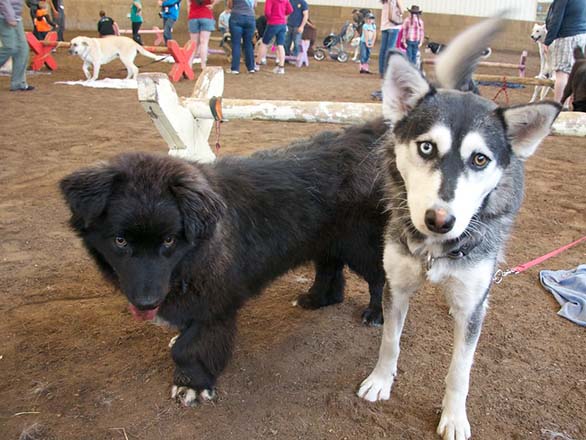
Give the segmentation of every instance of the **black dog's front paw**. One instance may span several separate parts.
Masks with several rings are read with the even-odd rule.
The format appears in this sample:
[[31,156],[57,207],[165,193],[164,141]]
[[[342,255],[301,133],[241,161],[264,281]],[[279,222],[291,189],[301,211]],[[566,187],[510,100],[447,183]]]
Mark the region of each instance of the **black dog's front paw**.
[[199,392],[191,388],[185,386],[181,386],[173,385],[172,390],[171,397],[177,402],[187,407],[191,407],[195,406],[199,403],[213,402],[217,399],[217,395],[214,389],[206,389],[199,391]]
[[369,326],[377,327],[382,325],[384,321],[383,318],[382,309],[379,308],[375,309],[369,307],[364,310],[362,314],[362,323]]
[[297,304],[304,309],[314,310],[323,307],[343,302],[343,298],[327,298],[321,295],[317,295],[313,293],[298,295]]

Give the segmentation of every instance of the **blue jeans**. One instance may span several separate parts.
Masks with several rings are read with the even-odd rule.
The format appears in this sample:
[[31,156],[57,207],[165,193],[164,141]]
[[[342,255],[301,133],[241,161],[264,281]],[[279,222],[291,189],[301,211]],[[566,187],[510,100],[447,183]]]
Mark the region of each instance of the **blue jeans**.
[[235,14],[233,13],[230,17],[229,23],[232,45],[232,53],[231,70],[236,71],[240,70],[241,47],[243,46],[244,52],[245,64],[248,71],[253,71],[255,66],[254,55],[253,39],[256,28],[255,16]]
[[371,48],[367,47],[366,43],[361,41],[360,46],[360,63],[362,64],[366,64],[369,62],[370,56]]
[[16,26],[10,26],[4,18],[0,18],[0,39],[2,43],[0,50],[0,67],[10,58],[12,58],[12,72],[10,86],[11,90],[26,88],[28,85],[26,79],[26,68],[28,64],[29,56],[29,50],[24,31],[22,20],[18,21]]
[[407,57],[412,64],[416,65],[417,61],[417,55],[419,51],[419,41],[407,41],[407,50],[406,48]]
[[[297,56],[299,52],[300,44],[302,36],[298,31],[298,27],[292,27],[288,26],[287,31],[285,43],[285,51],[286,55]],[[293,48],[291,51],[291,46],[293,43]]]
[[165,42],[166,43],[168,42],[167,41],[172,39],[172,33],[173,27],[175,23],[175,20],[171,18],[164,18],[163,20],[164,26],[164,30],[163,34]]
[[397,29],[388,29],[381,32],[381,43],[379,57],[379,72],[382,78],[386,70],[387,60],[389,50],[394,49],[396,46],[399,30]]

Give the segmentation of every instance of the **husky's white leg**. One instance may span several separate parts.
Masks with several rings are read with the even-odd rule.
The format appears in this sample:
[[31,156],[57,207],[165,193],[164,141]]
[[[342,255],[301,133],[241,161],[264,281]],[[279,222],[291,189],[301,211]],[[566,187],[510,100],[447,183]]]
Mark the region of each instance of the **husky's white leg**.
[[387,243],[384,254],[384,263],[387,279],[383,308],[384,324],[379,356],[376,366],[372,372],[362,383],[358,392],[358,396],[372,402],[379,400],[389,400],[392,385],[397,372],[397,363],[400,350],[399,343],[408,309],[410,296],[419,288],[423,280],[421,262],[402,250],[401,245],[394,243]]
[[474,354],[478,340],[487,304],[488,293],[494,268],[494,261],[486,260],[468,269],[457,271],[450,280],[447,292],[447,296],[454,320],[454,339],[452,359],[446,379],[446,389],[442,405],[443,409],[437,432],[445,440],[462,440],[470,438],[471,433],[466,411],[466,400],[469,388],[469,380]]

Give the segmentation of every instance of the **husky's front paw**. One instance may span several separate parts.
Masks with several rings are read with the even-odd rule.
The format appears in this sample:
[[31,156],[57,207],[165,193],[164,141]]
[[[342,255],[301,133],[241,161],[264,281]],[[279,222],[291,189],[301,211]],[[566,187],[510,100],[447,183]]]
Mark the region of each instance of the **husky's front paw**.
[[471,436],[471,430],[465,410],[461,411],[454,411],[444,408],[438,425],[437,432],[444,440],[468,440]]
[[391,391],[394,379],[394,374],[383,374],[379,373],[375,370],[363,381],[357,393],[358,396],[368,401],[373,402],[380,400],[389,400]]
[[202,402],[201,403],[214,401],[216,398],[216,394],[214,390],[205,389],[198,393],[197,391],[191,388],[185,386],[181,386],[173,385],[171,397],[176,401],[184,406],[191,407],[195,406],[198,402]]

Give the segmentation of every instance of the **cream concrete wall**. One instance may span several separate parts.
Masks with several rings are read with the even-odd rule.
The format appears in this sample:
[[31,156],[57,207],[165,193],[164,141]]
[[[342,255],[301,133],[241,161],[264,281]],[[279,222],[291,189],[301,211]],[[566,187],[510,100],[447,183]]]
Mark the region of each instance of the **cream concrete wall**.
[[[130,9],[131,0],[65,0],[67,27],[67,31],[95,31],[99,10],[103,9],[124,29],[130,29],[130,22],[127,16]],[[432,40],[446,43],[464,28],[482,19],[477,17],[442,14],[424,13],[423,17],[425,21],[426,33]],[[317,26],[320,40],[331,32],[338,33],[346,20],[350,20],[352,7],[310,5],[310,17]],[[509,22],[506,30],[495,42],[492,47],[498,50],[508,50],[520,52],[527,49],[532,53],[537,53],[536,46],[529,37],[532,22],[516,20]],[[154,26],[162,27],[162,21],[158,16],[159,8],[154,0],[143,0],[144,15],[145,21],[143,28],[148,29]],[[187,10],[188,0],[183,0],[180,18],[174,29],[179,33],[187,33]],[[214,12],[217,16],[223,9],[222,5],[217,5]],[[257,7],[257,14],[261,14],[265,5],[261,3]],[[380,23],[380,10],[374,10],[378,23]]]

